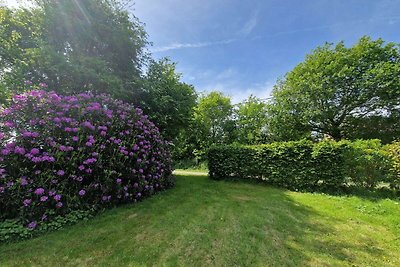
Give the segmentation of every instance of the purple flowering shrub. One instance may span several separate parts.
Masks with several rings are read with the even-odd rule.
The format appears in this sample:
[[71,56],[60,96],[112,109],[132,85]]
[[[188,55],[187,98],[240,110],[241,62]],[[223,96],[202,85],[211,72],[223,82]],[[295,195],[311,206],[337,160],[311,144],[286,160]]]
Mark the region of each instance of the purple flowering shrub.
[[170,155],[166,144],[161,138],[158,128],[143,114],[141,110],[123,102],[112,99],[106,95],[96,95],[89,93],[70,96],[60,96],[53,92],[31,91],[24,94],[14,96],[11,107],[0,111],[0,220],[19,219],[29,228],[34,229],[42,222],[75,210],[94,210],[99,208],[137,201],[173,185],[173,180]]

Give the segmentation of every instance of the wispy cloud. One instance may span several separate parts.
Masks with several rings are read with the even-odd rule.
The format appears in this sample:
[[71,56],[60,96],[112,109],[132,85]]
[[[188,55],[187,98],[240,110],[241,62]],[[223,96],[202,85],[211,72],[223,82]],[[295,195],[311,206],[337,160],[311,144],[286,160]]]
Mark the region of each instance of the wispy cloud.
[[270,99],[274,84],[275,84],[273,80],[269,80],[262,83],[256,83],[248,85],[244,85],[238,81],[233,79],[234,80],[229,80],[209,83],[204,86],[197,88],[200,92],[208,93],[212,91],[220,91],[227,95],[231,97],[233,105],[239,103],[246,99],[251,95],[255,96],[261,99],[266,101]]
[[150,51],[154,53],[161,52],[169,51],[170,50],[175,50],[185,48],[196,48],[207,47],[217,45],[229,44],[235,41],[237,39],[228,39],[224,40],[215,41],[207,42],[187,43],[174,43],[169,45],[151,48]]
[[250,18],[239,31],[239,34],[242,35],[246,36],[246,35],[250,34],[257,25],[258,21],[258,11],[255,11]]

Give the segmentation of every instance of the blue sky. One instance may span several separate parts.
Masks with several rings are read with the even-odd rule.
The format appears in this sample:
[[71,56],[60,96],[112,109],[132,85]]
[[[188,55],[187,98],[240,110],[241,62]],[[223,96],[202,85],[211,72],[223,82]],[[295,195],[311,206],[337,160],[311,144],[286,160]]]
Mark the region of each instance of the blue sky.
[[198,91],[220,90],[229,95],[237,102],[252,94],[263,98],[268,97],[278,77],[282,77],[296,65],[304,59],[305,55],[317,46],[329,42],[345,41],[346,45],[351,45],[364,35],[369,35],[375,38],[380,37],[388,41],[400,42],[400,0],[254,0],[137,0],[134,13],[142,22],[146,23],[146,29],[153,44],[153,56],[157,58],[167,56],[178,63],[178,69],[182,74],[185,81],[194,85]]
[[[226,0],[136,0],[132,11],[145,25],[153,46],[151,50],[155,58],[169,57],[178,64],[178,71],[183,73],[183,81],[193,84],[198,91],[219,90],[232,97],[235,102],[245,99],[251,94],[264,98],[268,97],[276,80],[304,59],[305,55],[317,46],[329,42],[336,42],[344,40],[346,45],[351,45],[364,35],[400,43],[400,0]],[[11,3],[16,0],[6,0]]]

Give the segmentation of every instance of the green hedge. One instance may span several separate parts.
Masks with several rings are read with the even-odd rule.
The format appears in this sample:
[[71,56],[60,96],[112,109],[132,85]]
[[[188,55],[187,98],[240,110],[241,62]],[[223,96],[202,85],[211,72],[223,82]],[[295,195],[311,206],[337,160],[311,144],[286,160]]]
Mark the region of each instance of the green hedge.
[[384,150],[387,154],[391,161],[391,168],[392,176],[391,176],[389,181],[392,188],[399,190],[400,188],[400,141],[399,141],[386,145],[384,148]]
[[326,191],[335,191],[346,185],[353,185],[367,187],[372,187],[381,182],[395,181],[391,178],[391,168],[393,161],[386,150],[383,150],[379,140],[362,140],[354,142],[344,141],[339,142],[331,141],[323,141],[318,143],[302,140],[303,141],[281,142],[255,146],[240,146],[236,145],[215,147],[211,148],[208,153],[209,173],[212,179],[236,178],[255,179],[260,179],[275,185],[287,188],[292,190],[311,191],[321,190]]

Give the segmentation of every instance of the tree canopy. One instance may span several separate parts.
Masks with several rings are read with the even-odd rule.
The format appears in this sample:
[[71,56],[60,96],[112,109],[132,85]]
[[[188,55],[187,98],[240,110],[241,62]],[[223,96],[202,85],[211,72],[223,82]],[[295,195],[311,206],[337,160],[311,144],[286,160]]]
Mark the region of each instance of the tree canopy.
[[319,47],[306,57],[305,61],[299,64],[291,71],[275,87],[273,93],[273,102],[270,107],[271,121],[271,127],[277,140],[287,140],[310,136],[311,133],[329,135],[335,139],[340,139],[346,137],[346,133],[357,124],[364,123],[366,118],[376,116],[388,118],[398,113],[394,112],[400,108],[400,53],[399,46],[394,43],[386,43],[381,39],[373,40],[368,37],[363,37],[354,46],[347,48],[342,41],[335,46],[329,44]]
[[1,72],[3,87],[22,86],[24,80],[46,83],[51,89],[67,93],[91,90],[99,92],[106,92],[117,98],[133,102],[141,86],[142,66],[147,56],[145,48],[147,44],[147,35],[138,19],[123,9],[117,1],[101,0],[79,0],[73,1],[51,0],[36,0],[34,8],[11,10],[5,7],[1,7],[1,15],[2,25],[0,32],[5,41],[1,43],[1,58],[7,59],[6,66],[2,66]]
[[189,125],[196,102],[197,95],[194,87],[181,81],[181,75],[176,72],[176,64],[165,58],[159,60],[160,61],[151,60],[149,64],[144,83],[144,91],[141,98],[141,104],[152,120],[157,122],[158,127],[163,131],[164,135],[168,140],[172,140],[183,130]]
[[257,144],[266,142],[267,136],[267,127],[268,119],[267,108],[267,104],[255,96],[251,95],[248,99],[238,104],[236,110],[236,114],[237,134],[238,142],[244,144]]

